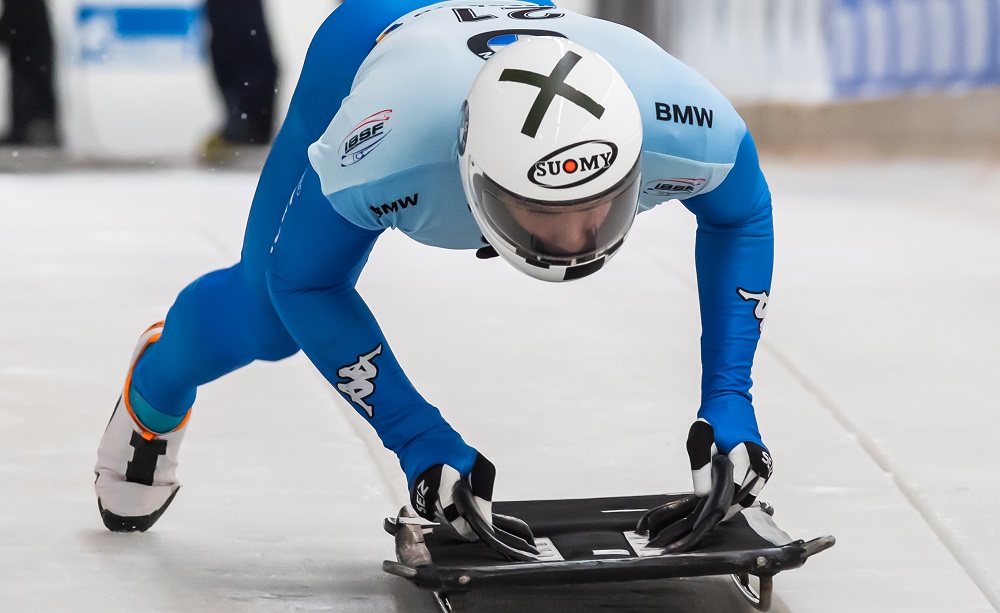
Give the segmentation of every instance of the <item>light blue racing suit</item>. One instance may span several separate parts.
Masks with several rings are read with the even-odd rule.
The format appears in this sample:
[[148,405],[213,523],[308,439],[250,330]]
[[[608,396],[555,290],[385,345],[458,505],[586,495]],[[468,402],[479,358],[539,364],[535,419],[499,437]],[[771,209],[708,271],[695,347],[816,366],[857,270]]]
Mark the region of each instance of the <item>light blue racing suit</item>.
[[427,246],[476,250],[486,245],[467,205],[460,178],[457,149],[462,103],[477,72],[494,51],[524,36],[566,36],[600,54],[618,70],[634,93],[644,122],[640,213],[669,200],[679,199],[698,219],[696,258],[702,321],[702,401],[699,415],[715,425],[718,448],[725,453],[742,441],[761,443],[751,401],[751,368],[770,289],[773,249],[770,196],[752,139],[731,104],[701,76],[631,29],[552,7],[548,2],[446,2],[345,0],[315,35],[288,113],[263,170],[250,213],[240,264],[208,274],[184,289],[168,314],[163,336],[140,361],[132,380],[136,390],[159,412],[181,415],[193,403],[197,386],[258,359],[277,361],[302,349],[333,386],[374,427],[386,447],[396,453],[410,483],[431,464],[447,463],[466,475],[476,454],[409,382],[355,284],[380,233],[395,228]]

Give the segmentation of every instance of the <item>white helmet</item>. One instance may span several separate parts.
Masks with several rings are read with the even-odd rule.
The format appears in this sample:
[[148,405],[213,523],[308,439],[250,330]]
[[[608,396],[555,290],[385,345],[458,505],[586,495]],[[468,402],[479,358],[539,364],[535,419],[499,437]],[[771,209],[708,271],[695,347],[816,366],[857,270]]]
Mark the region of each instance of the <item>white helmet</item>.
[[530,276],[547,281],[563,281],[581,278],[599,270],[621,245],[636,215],[640,185],[641,117],[634,96],[618,72],[598,54],[568,40],[551,36],[519,40],[496,53],[487,61],[472,84],[465,106],[459,149],[461,173],[467,200],[486,241],[506,260]]

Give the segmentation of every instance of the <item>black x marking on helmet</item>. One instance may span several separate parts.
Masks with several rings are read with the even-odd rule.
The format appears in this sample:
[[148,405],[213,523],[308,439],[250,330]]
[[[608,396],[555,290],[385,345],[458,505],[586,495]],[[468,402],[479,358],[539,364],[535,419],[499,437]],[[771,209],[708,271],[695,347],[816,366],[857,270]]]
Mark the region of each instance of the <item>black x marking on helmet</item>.
[[587,111],[599,120],[606,109],[594,100],[581,92],[565,83],[565,79],[582,57],[570,50],[562,57],[549,76],[518,69],[505,69],[500,76],[500,81],[516,82],[538,87],[540,91],[533,104],[522,128],[522,133],[534,139],[544,117],[556,96],[561,96]]

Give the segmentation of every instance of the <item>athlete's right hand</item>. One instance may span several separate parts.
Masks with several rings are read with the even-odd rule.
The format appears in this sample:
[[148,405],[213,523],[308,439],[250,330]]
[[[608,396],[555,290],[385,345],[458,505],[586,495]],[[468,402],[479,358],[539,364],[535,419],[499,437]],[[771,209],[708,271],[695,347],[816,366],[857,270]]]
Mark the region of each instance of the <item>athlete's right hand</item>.
[[650,535],[649,547],[661,548],[668,553],[690,551],[721,522],[729,519],[742,510],[755,504],[757,497],[771,475],[772,463],[768,449],[753,441],[742,441],[725,454],[718,451],[714,427],[702,418],[691,426],[687,442],[687,449],[691,465],[695,493],[649,511],[641,519],[636,531]]
[[451,525],[460,537],[467,540],[480,540],[509,559],[532,562],[538,554],[530,528],[519,519],[492,513],[492,500],[496,469],[488,459],[478,453],[470,473],[464,476],[448,464],[436,464],[427,469],[416,478],[410,494],[411,505],[418,514],[428,520]]

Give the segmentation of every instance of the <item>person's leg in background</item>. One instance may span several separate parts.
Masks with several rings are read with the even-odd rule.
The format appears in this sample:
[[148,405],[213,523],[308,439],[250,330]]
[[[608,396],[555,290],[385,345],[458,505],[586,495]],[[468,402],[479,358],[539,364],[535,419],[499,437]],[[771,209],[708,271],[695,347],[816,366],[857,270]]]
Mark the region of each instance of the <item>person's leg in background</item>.
[[11,99],[11,125],[9,133],[0,140],[1,145],[57,146],[60,140],[57,123],[53,71],[54,46],[49,16],[44,0],[6,0],[3,4],[3,14],[0,18],[0,43],[6,45],[9,50]]
[[225,122],[222,130],[206,143],[206,155],[214,147],[237,146],[260,146],[269,144],[272,137],[278,70],[266,21],[262,0],[206,0],[205,13],[211,32],[210,52],[214,74],[225,106]]

